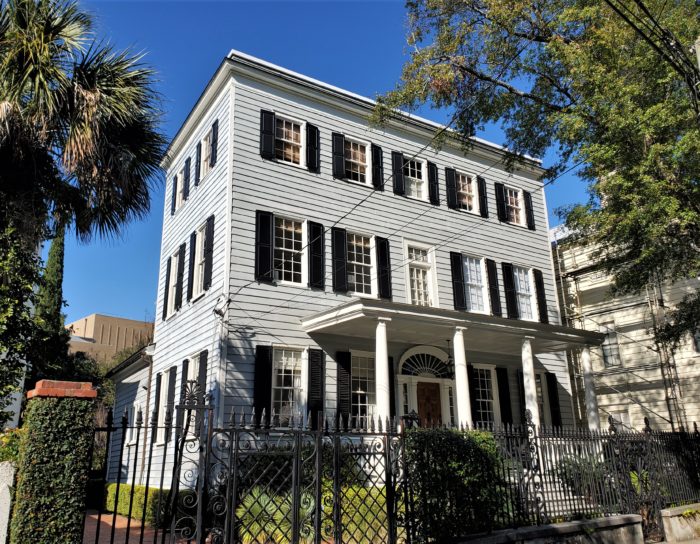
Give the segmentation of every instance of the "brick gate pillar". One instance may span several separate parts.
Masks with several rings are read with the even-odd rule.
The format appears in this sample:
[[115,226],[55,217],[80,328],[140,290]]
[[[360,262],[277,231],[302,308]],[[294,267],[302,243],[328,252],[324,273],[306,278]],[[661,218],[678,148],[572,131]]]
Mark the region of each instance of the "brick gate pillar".
[[60,542],[79,544],[82,540],[86,488],[90,469],[90,458],[94,437],[94,422],[95,400],[97,393],[89,383],[42,380],[36,383],[36,388],[27,393],[28,402],[24,415],[24,432],[20,442],[20,446],[10,539],[10,544],[53,544]]

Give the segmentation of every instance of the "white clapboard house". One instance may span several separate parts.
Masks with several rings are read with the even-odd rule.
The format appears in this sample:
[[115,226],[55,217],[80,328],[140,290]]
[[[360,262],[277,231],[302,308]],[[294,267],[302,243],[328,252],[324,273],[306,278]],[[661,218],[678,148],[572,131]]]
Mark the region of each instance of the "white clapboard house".
[[[153,356],[137,357],[117,370],[116,413],[157,410],[161,422],[167,406],[177,403],[186,380],[197,380],[210,393],[218,424],[227,421],[232,410],[274,414],[281,425],[292,415],[338,414],[356,421],[418,412],[421,421],[446,424],[519,423],[528,407],[538,425],[573,426],[571,390],[564,351],[600,343],[600,333],[562,327],[559,317],[540,161],[527,158],[510,173],[503,168],[504,148],[475,138],[466,152],[458,139],[449,134],[438,150],[430,143],[439,125],[414,116],[398,115],[380,128],[369,123],[374,101],[233,50],[223,61],[172,142],[163,165],[167,174]],[[171,438],[162,432],[155,446]]]

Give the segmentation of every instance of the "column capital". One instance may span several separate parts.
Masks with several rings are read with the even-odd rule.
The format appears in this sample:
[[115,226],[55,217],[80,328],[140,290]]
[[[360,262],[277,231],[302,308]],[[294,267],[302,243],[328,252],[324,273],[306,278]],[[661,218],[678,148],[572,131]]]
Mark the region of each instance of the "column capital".
[[384,323],[391,322],[392,320],[392,318],[379,316],[377,319],[378,323]]
[[457,332],[462,333],[468,329],[468,327],[464,326],[456,326],[455,328],[455,332]]

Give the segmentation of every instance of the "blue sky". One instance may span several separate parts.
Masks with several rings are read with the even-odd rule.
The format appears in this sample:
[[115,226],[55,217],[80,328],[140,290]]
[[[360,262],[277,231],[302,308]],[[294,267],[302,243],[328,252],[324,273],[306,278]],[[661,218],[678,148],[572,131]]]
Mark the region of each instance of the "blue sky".
[[[80,4],[95,17],[97,34],[119,49],[128,48],[146,53],[145,61],[158,71],[158,85],[164,99],[164,130],[169,138],[174,135],[224,56],[234,48],[315,78],[369,97],[390,90],[398,80],[402,64],[406,57],[406,12],[402,1],[315,1],[199,2],[133,1],[107,2],[94,0]],[[152,195],[151,211],[146,219],[127,225],[120,238],[81,244],[69,237],[66,243],[64,297],[69,305],[64,309],[68,323],[93,312],[138,319],[154,319],[163,206],[163,186],[161,182]],[[553,212],[557,207],[586,200],[585,185],[569,174],[546,189],[551,225],[559,223]],[[503,143],[503,136],[494,126],[479,135],[497,143]],[[424,108],[420,114],[436,121],[446,121],[444,113]]]

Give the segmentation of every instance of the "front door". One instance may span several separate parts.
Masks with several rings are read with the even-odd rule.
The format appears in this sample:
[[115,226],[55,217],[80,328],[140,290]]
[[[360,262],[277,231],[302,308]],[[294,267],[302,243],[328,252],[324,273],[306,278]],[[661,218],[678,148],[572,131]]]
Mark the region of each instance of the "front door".
[[421,426],[441,425],[442,412],[440,393],[440,386],[438,383],[418,382],[417,387],[417,405],[419,418]]

